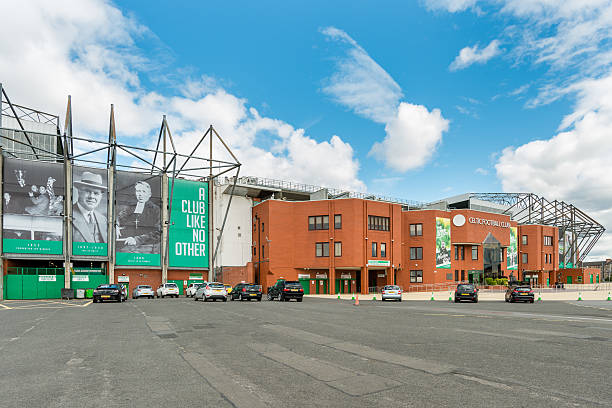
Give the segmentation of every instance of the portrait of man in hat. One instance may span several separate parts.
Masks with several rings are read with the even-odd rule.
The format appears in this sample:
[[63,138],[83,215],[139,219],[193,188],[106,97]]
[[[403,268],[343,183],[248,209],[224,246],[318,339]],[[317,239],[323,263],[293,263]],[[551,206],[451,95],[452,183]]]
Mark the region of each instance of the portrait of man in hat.
[[78,194],[77,201],[73,206],[72,218],[73,242],[103,243],[107,243],[107,217],[101,213],[98,209],[101,202],[106,203],[106,197],[107,187],[103,181],[102,176],[85,170],[81,175],[80,179],[73,182]]

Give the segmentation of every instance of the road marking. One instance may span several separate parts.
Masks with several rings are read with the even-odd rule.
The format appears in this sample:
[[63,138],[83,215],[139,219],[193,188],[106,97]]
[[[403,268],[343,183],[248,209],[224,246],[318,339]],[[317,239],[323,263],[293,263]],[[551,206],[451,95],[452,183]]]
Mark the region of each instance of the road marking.
[[314,378],[321,381],[328,382],[354,376],[358,374],[354,372],[313,358],[302,356],[291,351],[278,351],[274,352],[265,352],[260,354],[270,359],[290,367],[298,371],[305,373]]
[[2,307],[9,310],[12,309],[14,308],[12,308],[7,306],[2,304],[3,303],[0,303],[0,307]]
[[515,329],[514,331],[532,334],[548,336],[563,337],[573,338],[578,339],[588,339],[592,336],[583,335],[566,332],[561,332],[544,330],[526,329]]
[[248,407],[261,408],[265,408],[269,406],[259,399],[258,395],[245,389],[209,361],[206,357],[198,353],[190,352],[186,352],[181,354],[184,360],[192,367],[214,388],[233,405],[238,408]]
[[504,390],[511,391],[512,387],[502,383],[499,383],[467,375],[457,373],[453,374],[458,377],[485,385]]
[[363,357],[405,367],[416,370],[425,372],[436,375],[450,373],[457,369],[453,366],[433,361],[416,358],[375,349],[367,346],[346,342],[340,342],[326,345],[330,347]]
[[267,324],[262,326],[265,329],[272,330],[277,332],[281,334],[287,334],[294,337],[311,342],[316,344],[325,345],[339,341],[339,340],[324,336],[319,335],[309,332],[289,327],[272,324]]
[[498,333],[479,331],[474,330],[458,329],[454,329],[455,331],[460,332],[477,334],[498,337],[507,338],[520,340],[535,341],[543,341],[544,339],[525,336]]

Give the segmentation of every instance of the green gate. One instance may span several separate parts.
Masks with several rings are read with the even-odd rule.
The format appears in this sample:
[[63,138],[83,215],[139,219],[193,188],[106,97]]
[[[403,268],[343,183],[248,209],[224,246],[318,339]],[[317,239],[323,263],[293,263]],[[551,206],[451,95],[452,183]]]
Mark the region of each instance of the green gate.
[[310,294],[310,279],[304,279],[300,278],[299,281],[304,291],[304,294]]
[[175,283],[178,287],[179,291],[179,295],[183,295],[184,294],[184,290],[183,285],[184,281],[182,280],[169,280],[166,282],[171,283]]
[[108,284],[108,275],[106,275],[105,269],[99,268],[85,268],[82,267],[78,268],[74,268],[73,273],[71,277],[71,289],[94,289],[103,284]]
[[12,300],[33,299],[57,299],[61,298],[61,289],[64,288],[64,269],[60,268],[32,268],[8,267],[7,273],[4,277],[4,298]]

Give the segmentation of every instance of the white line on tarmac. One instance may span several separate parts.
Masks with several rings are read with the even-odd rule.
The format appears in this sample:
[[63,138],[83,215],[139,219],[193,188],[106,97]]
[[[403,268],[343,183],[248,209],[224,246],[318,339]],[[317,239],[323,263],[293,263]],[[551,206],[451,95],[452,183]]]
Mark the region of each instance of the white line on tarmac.
[[483,335],[507,338],[520,340],[533,341],[541,341],[544,339],[525,336],[498,333],[479,331],[474,330],[458,329],[454,329],[455,331]]
[[479,378],[466,375],[457,373],[453,374],[458,377],[485,385],[504,390],[511,391],[512,387],[508,386],[508,385],[491,381],[486,380]]
[[199,353],[187,352],[182,354],[183,358],[192,367],[214,388],[237,408],[249,407],[256,408],[266,408],[268,405],[261,401],[256,394],[247,390],[234,381],[231,377],[227,375],[217,367],[210,362],[206,357]]
[[2,307],[9,310],[12,309],[12,308],[2,304],[3,303],[0,303],[0,307]]

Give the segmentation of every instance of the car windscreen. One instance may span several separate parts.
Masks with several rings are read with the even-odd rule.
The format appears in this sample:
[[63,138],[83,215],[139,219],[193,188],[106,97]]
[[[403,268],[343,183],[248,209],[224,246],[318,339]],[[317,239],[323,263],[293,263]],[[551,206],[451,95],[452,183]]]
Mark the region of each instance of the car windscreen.
[[389,285],[382,288],[385,290],[399,290],[399,286]]
[[288,287],[297,287],[301,288],[301,284],[299,282],[295,281],[287,281],[286,283],[285,281],[285,286]]
[[222,284],[211,283],[213,284],[209,284],[209,287],[217,289],[221,289],[224,288],[224,285]]
[[177,288],[177,285],[174,283],[168,283],[167,282],[166,287],[173,288]]
[[137,287],[140,289],[152,289],[152,287],[148,285],[141,285]]
[[457,290],[462,291],[472,291],[474,290],[474,286],[472,285],[458,285]]
[[532,289],[529,287],[517,287],[515,290],[519,292],[528,292]]
[[106,285],[102,285],[98,286],[98,289],[118,289],[118,285],[114,284],[104,284]]
[[246,286],[247,290],[259,290],[261,289],[259,285],[248,285]]

